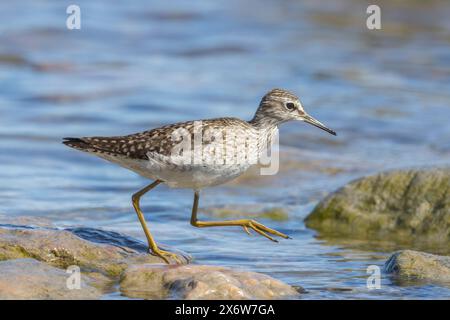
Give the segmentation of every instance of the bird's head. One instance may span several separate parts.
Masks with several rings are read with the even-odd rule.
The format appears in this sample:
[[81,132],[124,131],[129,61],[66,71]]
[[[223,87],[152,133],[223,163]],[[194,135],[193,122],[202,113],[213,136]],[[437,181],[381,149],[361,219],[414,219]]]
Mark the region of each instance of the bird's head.
[[306,113],[298,97],[285,89],[273,89],[266,94],[265,94],[261,101],[258,109],[253,120],[251,121],[261,124],[267,123],[268,124],[281,124],[281,123],[293,120],[303,121],[319,128],[333,135],[337,135],[334,131],[328,128],[323,124]]

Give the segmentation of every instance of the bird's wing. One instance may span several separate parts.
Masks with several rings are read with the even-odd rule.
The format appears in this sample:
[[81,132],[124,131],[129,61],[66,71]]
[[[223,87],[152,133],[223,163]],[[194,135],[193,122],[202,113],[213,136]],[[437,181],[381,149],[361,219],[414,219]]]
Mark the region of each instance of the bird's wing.
[[[147,160],[152,155],[156,154],[166,157],[173,155],[181,147],[192,147],[194,150],[194,142],[196,138],[195,132],[201,132],[202,142],[203,147],[211,142],[210,138],[204,136],[205,130],[212,129],[220,130],[225,129],[229,126],[236,125],[239,120],[241,126],[245,124],[241,120],[230,118],[226,119],[214,119],[198,121],[192,121],[173,124],[135,134],[124,136],[106,137],[65,138],[63,143],[78,150],[94,153],[107,154],[113,156],[125,156],[129,158]],[[191,145],[181,146],[182,141]]]

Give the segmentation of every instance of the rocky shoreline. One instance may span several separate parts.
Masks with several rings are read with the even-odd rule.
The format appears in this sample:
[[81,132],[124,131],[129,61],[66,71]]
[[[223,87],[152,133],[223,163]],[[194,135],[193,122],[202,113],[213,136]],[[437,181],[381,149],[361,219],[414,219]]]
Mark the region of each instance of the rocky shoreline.
[[[191,264],[191,257],[181,251],[176,251],[184,261],[185,265],[166,265],[160,258],[147,254],[145,245],[138,241],[118,233],[88,228],[81,228],[61,230],[56,228],[8,223],[0,225],[0,299],[99,299],[104,295],[118,290],[123,297],[147,299],[283,299],[299,298],[301,290],[266,275],[247,271],[214,266]],[[79,287],[71,288],[70,281],[77,282],[72,270],[80,270]],[[97,242],[89,241],[88,238],[97,239]],[[98,239],[102,239],[102,243],[98,243]]]

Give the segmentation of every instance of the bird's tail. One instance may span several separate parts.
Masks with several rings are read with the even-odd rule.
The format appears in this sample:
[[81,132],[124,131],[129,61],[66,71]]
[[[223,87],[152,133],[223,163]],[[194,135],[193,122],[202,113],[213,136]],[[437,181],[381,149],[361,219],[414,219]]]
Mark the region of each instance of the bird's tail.
[[88,150],[93,148],[92,147],[89,143],[84,140],[80,138],[76,138],[68,137],[67,138],[63,138],[63,142],[62,143],[68,146],[78,150],[85,151],[90,151]]

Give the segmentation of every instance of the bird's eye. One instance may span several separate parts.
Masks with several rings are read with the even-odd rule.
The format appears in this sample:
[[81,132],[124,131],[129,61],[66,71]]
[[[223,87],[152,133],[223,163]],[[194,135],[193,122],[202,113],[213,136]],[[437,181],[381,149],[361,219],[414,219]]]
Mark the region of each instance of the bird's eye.
[[286,103],[286,107],[287,109],[292,111],[293,110],[295,109],[295,104],[291,102],[287,102],[289,103]]

